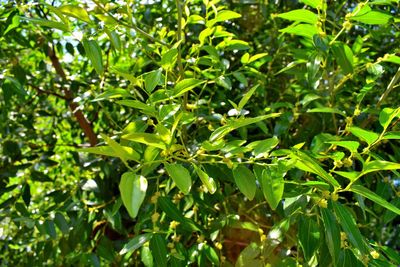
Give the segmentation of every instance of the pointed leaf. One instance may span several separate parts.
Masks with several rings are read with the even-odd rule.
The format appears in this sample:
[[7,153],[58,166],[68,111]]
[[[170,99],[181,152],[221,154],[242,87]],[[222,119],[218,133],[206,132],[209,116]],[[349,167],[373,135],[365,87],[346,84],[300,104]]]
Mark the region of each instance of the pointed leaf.
[[154,234],[150,241],[150,248],[152,252],[155,263],[155,266],[160,267],[166,267],[167,265],[167,257],[168,253],[166,244],[166,240],[164,239],[163,235],[159,234]]
[[270,206],[272,210],[275,210],[280,202],[282,198],[284,190],[284,186],[283,173],[282,175],[279,171],[272,169],[274,168],[267,168],[263,170],[261,177],[261,185],[264,196]]
[[380,160],[373,160],[375,161],[370,161],[364,164],[362,172],[360,176],[372,172],[376,171],[389,170],[393,170],[400,169],[400,164],[398,163]]
[[121,153],[123,158],[126,160],[130,160],[139,161],[140,159],[140,154],[130,147],[122,146],[118,149],[119,151],[117,154],[111,146],[98,146],[100,147],[96,147],[82,148],[77,150],[77,151],[82,152],[92,153],[94,154],[107,156],[116,157],[121,157]]
[[366,142],[367,142],[368,145],[370,145],[376,141],[379,137],[379,134],[369,131],[363,129],[355,126],[349,128],[349,131],[354,135],[360,139]]
[[133,252],[144,245],[147,242],[152,238],[153,234],[151,233],[147,233],[139,235],[138,235],[133,238],[127,243],[126,243],[120,251],[119,254],[121,255],[125,254],[129,252]]
[[360,185],[352,185],[350,189],[351,191],[360,195],[371,200],[372,201],[393,212],[397,214],[398,215],[400,215],[400,209],[395,206],[391,204],[381,197],[375,193],[364,187]]
[[60,22],[47,20],[46,19],[34,18],[21,17],[21,19],[23,19],[38,25],[45,27],[56,29],[67,32],[69,31],[69,29],[68,25]]
[[74,5],[65,5],[58,8],[61,12],[68,16],[70,16],[81,20],[86,22],[90,23],[91,21],[87,12],[84,8]]
[[333,202],[332,204],[334,208],[335,212],[336,215],[339,220],[340,224],[347,235],[348,238],[350,242],[353,246],[357,248],[364,254],[368,253],[368,250],[366,245],[365,240],[361,234],[351,213],[343,206],[341,204],[337,202]]
[[145,144],[151,146],[157,147],[161,149],[165,149],[166,147],[165,143],[164,143],[160,137],[154,134],[146,133],[129,133],[124,135],[120,138],[136,142]]
[[253,200],[254,197],[257,189],[255,176],[254,175],[248,168],[242,165],[239,165],[238,167],[233,170],[233,174],[235,182],[238,187],[238,188],[249,200]]
[[210,194],[214,194],[217,188],[216,184],[213,178],[209,177],[209,175],[205,172],[195,165],[193,165],[194,168],[196,172],[203,184],[207,189]]
[[97,42],[94,40],[89,40],[85,38],[82,41],[83,47],[84,45],[85,52],[87,56],[91,62],[94,68],[98,74],[102,74],[104,70],[103,66],[103,62],[101,49]]
[[340,236],[340,231],[338,226],[337,221],[333,213],[330,209],[327,209],[321,208],[320,211],[325,229],[325,234],[326,242],[334,264],[333,263],[334,267],[338,261],[341,243]]
[[346,74],[352,73],[354,68],[353,67],[353,54],[351,49],[347,45],[340,42],[336,42],[331,46],[333,54],[337,62],[344,72]]
[[254,86],[250,89],[250,90],[246,92],[240,101],[237,107],[237,108],[239,111],[243,109],[243,108],[250,99],[259,86],[259,84],[258,84]]
[[342,147],[343,147],[347,149],[351,152],[357,152],[357,150],[360,144],[356,141],[330,141],[326,143],[328,143]]
[[298,10],[294,10],[284,13],[278,14],[277,16],[281,18],[293,21],[299,22],[303,22],[312,24],[316,24],[318,20],[318,15],[306,9],[296,9]]
[[127,100],[126,99],[122,100],[114,101],[118,104],[134,108],[142,110],[149,113],[156,113],[156,109],[153,106],[149,105],[137,100]]
[[144,74],[145,84],[145,90],[150,94],[161,81],[162,77],[162,69],[158,69]]
[[138,175],[132,172],[126,172],[121,176],[121,180],[119,185],[119,189],[121,194],[122,201],[128,212],[131,217],[134,218],[137,216],[140,207],[146,195],[148,183],[146,178]]
[[385,130],[388,128],[393,119],[399,116],[400,112],[400,108],[395,109],[389,108],[384,108],[380,113],[379,117],[379,121],[382,126],[384,129]]
[[188,78],[180,81],[176,84],[174,89],[173,92],[173,97],[176,97],[181,95],[188,91],[189,91],[201,84],[202,84],[206,81],[202,81],[197,79],[192,78]]
[[316,254],[320,241],[319,242],[320,237],[320,233],[318,228],[318,224],[312,219],[306,216],[302,216],[299,221],[298,228],[298,237],[300,245],[302,248],[304,255],[307,260],[310,260],[314,254]]
[[302,36],[307,38],[312,39],[315,34],[318,34],[318,31],[316,26],[308,24],[296,24],[298,25],[288,27],[280,30],[278,31],[285,33]]
[[351,20],[353,20],[366,24],[377,25],[381,25],[389,23],[389,22],[392,17],[391,15],[382,12],[376,11],[370,11],[366,13],[361,15],[355,16],[350,17]]
[[167,164],[164,164],[167,171],[169,175],[173,180],[177,186],[184,194],[188,194],[190,191],[192,184],[192,182],[190,174],[188,170],[183,166],[181,164],[175,163],[170,164],[166,163]]

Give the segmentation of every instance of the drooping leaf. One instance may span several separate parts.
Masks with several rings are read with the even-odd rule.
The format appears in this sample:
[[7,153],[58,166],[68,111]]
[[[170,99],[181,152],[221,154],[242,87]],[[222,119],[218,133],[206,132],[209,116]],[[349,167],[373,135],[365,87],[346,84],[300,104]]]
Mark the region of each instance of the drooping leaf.
[[133,252],[144,245],[147,242],[152,239],[153,234],[151,233],[147,233],[139,235],[138,235],[133,238],[127,243],[126,243],[120,251],[119,254],[121,255],[125,254],[129,252]]
[[348,238],[348,239],[352,245],[361,251],[361,253],[368,253],[368,249],[364,238],[361,234],[359,229],[357,226],[353,216],[345,207],[341,204],[337,202],[332,202],[333,208],[334,206],[335,213],[339,221],[341,226],[345,232]]
[[318,224],[312,219],[306,216],[300,217],[300,218],[298,226],[298,237],[300,245],[302,248],[304,255],[307,260],[310,260],[313,255],[316,254],[320,243],[320,233],[318,228]]
[[209,177],[209,175],[200,168],[195,165],[193,165],[194,168],[196,172],[203,184],[207,189],[210,194],[214,194],[217,188],[216,184],[213,178]]
[[239,189],[241,193],[243,193],[250,201],[254,198],[256,191],[257,187],[256,184],[256,180],[254,174],[246,167],[242,165],[240,165],[234,169],[232,170],[235,182]]
[[333,54],[337,62],[344,72],[346,74],[352,73],[354,69],[353,62],[353,53],[350,47],[343,43],[339,42],[336,42],[331,46]]
[[372,201],[393,212],[397,214],[398,215],[400,215],[400,209],[395,206],[391,204],[381,197],[367,188],[361,185],[352,185],[350,189],[351,191],[371,200]]
[[190,191],[192,184],[192,180],[189,171],[182,165],[178,163],[166,163],[164,165],[169,175],[173,180],[177,186],[184,194],[188,194]]
[[284,190],[284,183],[283,176],[284,174],[277,168],[270,167],[272,168],[267,168],[263,170],[261,177],[261,185],[264,196],[270,206],[272,210],[275,210],[280,202],[282,198]]
[[46,19],[36,18],[21,17],[21,19],[23,19],[27,21],[41,26],[50,28],[55,29],[61,30],[62,31],[67,32],[70,30],[68,26],[68,25],[65,24],[60,22],[47,20]]
[[134,218],[137,216],[141,205],[146,195],[147,188],[148,184],[147,180],[144,176],[140,176],[132,172],[127,172],[122,175],[119,185],[119,189],[121,194],[122,201],[128,212],[131,217]]
[[337,221],[333,213],[330,209],[327,209],[321,208],[320,211],[324,226],[325,226],[325,239],[334,264],[333,264],[335,267],[335,263],[338,262],[339,255],[341,243],[340,236],[340,231],[338,226]]
[[96,41],[94,40],[89,40],[85,38],[81,41],[84,47],[87,58],[88,57],[94,68],[98,74],[102,74],[104,70],[103,66],[102,51],[100,47]]
[[374,160],[372,161],[366,162],[363,167],[363,169],[360,176],[372,172],[386,170],[395,170],[400,169],[400,163],[391,162],[387,161],[379,160]]
[[303,22],[312,24],[316,24],[317,20],[318,21],[318,15],[306,9],[297,9],[284,13],[278,14],[277,16],[281,18],[293,21],[299,22]]
[[400,112],[400,108],[395,109],[391,108],[385,108],[380,112],[379,117],[379,121],[382,126],[384,129],[385,131],[389,126],[390,124],[393,120],[394,119],[399,116]]
[[342,147],[343,147],[347,149],[351,152],[357,152],[357,150],[360,144],[356,141],[330,141],[326,143],[328,143]]
[[139,109],[152,114],[155,113],[156,113],[156,109],[153,106],[149,105],[137,100],[131,100],[126,99],[122,100],[114,101],[118,104],[134,108]]
[[140,159],[140,154],[133,149],[134,148],[124,146],[120,146],[118,150],[118,153],[114,151],[114,149],[110,146],[100,146],[98,147],[91,147],[78,149],[77,151],[82,152],[92,153],[94,154],[107,156],[116,157],[120,157],[124,159],[125,160],[130,160],[139,161]]
[[161,81],[162,77],[162,69],[158,69],[153,71],[145,73],[143,76],[144,76],[145,84],[145,90],[150,94]]
[[250,90],[246,92],[240,101],[237,107],[238,110],[242,110],[244,106],[245,106],[259,86],[259,84],[253,86]]
[[166,240],[162,234],[154,234],[150,241],[150,248],[152,252],[155,263],[156,266],[163,267],[167,267],[167,259],[166,255],[168,255]]

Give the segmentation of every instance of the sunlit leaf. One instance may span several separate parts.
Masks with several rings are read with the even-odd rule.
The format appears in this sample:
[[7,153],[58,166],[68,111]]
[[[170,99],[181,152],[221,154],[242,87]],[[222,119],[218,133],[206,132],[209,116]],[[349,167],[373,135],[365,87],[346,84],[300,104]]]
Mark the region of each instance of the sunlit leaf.
[[177,163],[173,163],[171,164],[165,163],[164,165],[169,175],[173,180],[177,186],[184,194],[188,194],[190,191],[192,184],[192,180],[189,171],[182,165]]
[[256,191],[257,187],[256,184],[256,180],[254,174],[246,167],[242,165],[239,165],[239,166],[232,170],[235,182],[239,190],[250,200],[254,198]]
[[284,185],[283,174],[277,170],[273,168],[267,168],[263,170],[261,177],[261,185],[264,196],[270,206],[272,210],[275,210],[280,202],[282,198],[284,190]]
[[103,66],[102,51],[100,47],[96,41],[94,40],[89,40],[85,38],[81,41],[84,47],[87,58],[88,57],[94,68],[98,74],[102,74],[104,70]]
[[127,172],[122,175],[119,185],[119,189],[121,194],[122,201],[128,212],[131,217],[134,218],[137,216],[141,205],[146,195],[148,183],[146,178],[138,175],[132,172]]
[[376,141],[379,137],[379,134],[354,126],[350,127],[349,126],[349,131],[354,135],[360,139],[366,142],[367,142],[368,145],[370,145]]
[[64,5],[58,8],[63,14],[76,18],[89,23],[91,22],[90,18],[87,12],[84,8],[74,5]]
[[299,22],[303,22],[312,24],[316,24],[317,20],[318,21],[318,15],[306,9],[297,9],[284,13],[278,14],[277,16],[281,18],[293,21]]
[[134,237],[127,243],[126,243],[120,251],[119,254],[121,255],[125,254],[129,252],[133,252],[144,245],[147,242],[152,238],[153,234],[151,233],[147,233],[139,235],[138,235]]

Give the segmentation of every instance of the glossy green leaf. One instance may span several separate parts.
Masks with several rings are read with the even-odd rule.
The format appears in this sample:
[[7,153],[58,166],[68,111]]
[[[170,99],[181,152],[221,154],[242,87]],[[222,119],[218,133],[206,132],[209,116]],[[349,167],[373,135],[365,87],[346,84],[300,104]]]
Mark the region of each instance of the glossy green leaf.
[[191,176],[188,170],[182,165],[178,163],[174,163],[168,164],[170,163],[165,163],[164,165],[168,174],[173,180],[179,189],[185,194],[189,194],[192,185],[192,181]]
[[400,65],[400,57],[393,54],[389,55],[386,58],[386,55],[383,59],[383,61],[388,62],[389,62],[393,63],[398,64]]
[[366,244],[365,240],[361,234],[351,213],[343,206],[340,203],[336,202],[332,202],[333,208],[334,206],[335,213],[339,221],[341,226],[345,232],[348,238],[348,239],[353,246],[360,250],[360,252],[365,254],[369,251]]
[[236,184],[241,193],[243,193],[249,200],[253,200],[254,197],[257,189],[255,176],[254,175],[248,168],[242,165],[240,165],[234,169],[233,170],[233,176]]
[[349,131],[354,135],[360,139],[366,142],[367,142],[368,145],[370,145],[376,141],[379,137],[379,134],[354,126],[350,127],[349,126]]
[[63,13],[68,16],[70,16],[81,20],[89,23],[91,22],[90,18],[87,12],[84,8],[74,5],[64,5],[58,8],[62,13]]
[[311,39],[312,39],[315,34],[318,34],[318,30],[317,29],[314,25],[306,24],[298,24],[294,26],[290,26],[286,28],[279,30],[281,32],[290,34],[297,35]]
[[372,201],[393,212],[399,215],[400,215],[400,209],[395,206],[391,204],[381,197],[375,193],[365,187],[361,185],[352,185],[350,189],[351,191],[371,200]]
[[347,115],[342,111],[339,110],[335,108],[325,107],[320,107],[322,108],[317,108],[309,109],[308,108],[307,113],[332,113],[336,114],[341,115],[344,117]]
[[188,78],[180,81],[176,84],[174,89],[173,92],[173,97],[176,97],[181,95],[188,91],[189,91],[198,86],[204,83],[204,81],[192,78]]
[[350,47],[340,42],[336,42],[331,46],[333,54],[337,62],[344,72],[346,74],[352,73],[354,69],[353,62],[353,53]]
[[227,10],[223,10],[219,12],[218,12],[217,16],[213,19],[208,21],[205,25],[209,28],[213,27],[214,24],[219,22],[223,22],[229,20],[235,19],[236,18],[240,18],[241,16],[240,14],[233,11]]
[[134,219],[138,214],[140,207],[146,195],[148,183],[146,178],[138,175],[132,172],[127,172],[122,175],[119,185],[121,196],[123,203],[129,214]]
[[61,30],[62,31],[67,32],[70,30],[67,24],[61,23],[62,22],[52,21],[48,20],[39,18],[33,18],[21,17],[21,19],[23,19],[27,21],[41,26],[50,28],[55,29]]
[[265,115],[253,118],[241,118],[233,120],[228,122],[227,125],[217,128],[210,136],[209,140],[212,142],[219,140],[232,131],[242,127],[262,121],[266,119],[271,118],[277,117],[281,114],[279,113],[274,113],[266,115]]
[[386,130],[394,119],[397,117],[399,117],[400,112],[400,108],[395,109],[391,108],[385,108],[380,112],[379,117],[379,121],[383,128],[384,128],[385,132]]
[[207,189],[210,194],[214,194],[217,189],[217,187],[215,182],[213,178],[209,177],[209,175],[200,168],[195,165],[192,165],[203,184]]
[[378,25],[388,24],[392,16],[386,13],[381,12],[377,11],[371,11],[364,14],[355,16],[351,16],[350,19],[355,21],[360,22],[365,24]]
[[[279,144],[279,140],[275,135],[274,137],[259,141],[255,141],[258,143],[254,146],[253,151],[253,153],[256,159],[257,158],[261,158],[267,156],[268,153]],[[249,143],[248,147],[250,145]]]
[[[106,142],[112,149],[117,157],[118,157],[123,161],[126,163],[129,160],[135,160],[137,161],[140,157],[140,155],[135,151],[132,148],[128,147],[121,146],[119,143],[114,140],[103,134],[101,134],[102,137]],[[83,151],[90,152],[95,152],[99,153],[101,152],[105,153],[110,149],[106,148],[97,149],[99,148],[97,147],[93,148],[88,148]]]
[[121,255],[125,254],[129,252],[131,253],[141,247],[152,238],[153,234],[151,233],[144,233],[146,234],[137,235],[131,239],[128,243],[126,243],[120,251],[119,254]]
[[123,146],[119,146],[118,148],[118,152],[114,152],[116,151],[110,146],[101,146],[97,147],[91,147],[78,149],[77,151],[82,152],[92,153],[94,154],[107,156],[116,157],[120,157],[124,159],[125,160],[130,160],[139,161],[140,159],[140,154],[130,147]]
[[162,55],[161,62],[160,61],[161,66],[165,69],[169,69],[173,67],[174,66],[177,59],[178,53],[178,49],[176,48],[172,48]]
[[141,258],[141,260],[145,267],[153,267],[154,265],[154,259],[152,255],[151,250],[148,246],[142,246],[142,248],[140,252]]
[[312,24],[316,24],[318,20],[318,15],[306,9],[297,9],[284,13],[278,14],[277,17],[278,17],[289,20],[299,22],[303,22]]
[[163,267],[167,267],[167,257],[168,253],[166,244],[166,240],[165,240],[163,235],[161,234],[154,234],[150,241],[150,248],[152,252],[155,263],[156,266]]
[[299,2],[302,2],[307,5],[317,9],[321,9],[325,6],[323,2],[325,1],[321,0],[302,0]]
[[250,90],[246,92],[240,101],[237,107],[238,110],[242,110],[244,106],[245,106],[259,86],[259,84],[253,86]]
[[149,105],[137,100],[129,100],[126,99],[122,100],[114,101],[118,104],[134,108],[142,110],[149,113],[156,113],[156,109],[153,106]]
[[[386,224],[390,223],[390,222],[398,216],[396,213],[389,210],[386,210],[383,217],[383,222]],[[389,203],[397,208],[400,208],[400,198],[396,198]]]
[[364,175],[371,172],[387,170],[395,170],[400,169],[400,163],[391,162],[387,161],[379,160],[375,160],[367,162],[366,162],[363,167],[363,169],[361,175]]
[[296,167],[304,171],[309,172],[316,174],[323,179],[335,187],[339,187],[340,185],[334,178],[333,176],[329,174],[312,158],[305,153],[298,150],[295,150],[291,155],[292,159],[296,159],[295,167]]
[[157,85],[161,83],[162,75],[162,69],[158,69],[144,74],[145,86],[145,90],[149,93],[150,93],[155,89]]
[[334,171],[334,173],[335,173],[350,180],[350,181],[354,181],[355,180],[360,176],[360,172],[352,171],[348,172],[342,171]]
[[115,50],[120,51],[121,51],[122,47],[121,40],[118,34],[115,30],[111,31],[105,29],[105,31],[109,38],[111,43]]
[[357,150],[360,144],[356,141],[330,141],[326,143],[328,143],[342,147],[343,147],[347,149],[351,152],[357,152]]
[[302,248],[304,255],[307,260],[310,260],[313,255],[316,254],[320,243],[320,234],[319,230],[318,225],[314,220],[309,217],[305,216],[301,216],[299,220],[298,227],[298,237],[300,245]]
[[323,222],[325,229],[325,237],[327,245],[333,261],[333,265],[335,266],[338,261],[341,244],[340,235],[340,230],[338,226],[337,221],[333,213],[330,209],[327,209],[321,208],[320,211]]
[[147,145],[156,147],[161,149],[165,149],[166,147],[165,143],[164,143],[160,137],[154,134],[146,133],[140,133],[132,132],[134,133],[129,133],[121,136],[123,137],[120,138],[136,142],[145,144]]
[[84,47],[87,58],[88,57],[94,68],[98,74],[102,74],[104,70],[103,66],[102,51],[100,47],[96,41],[94,40],[89,40],[85,38],[81,41]]
[[283,173],[279,172],[280,171],[273,168],[267,168],[263,170],[261,177],[261,186],[263,193],[264,196],[270,206],[272,210],[275,210],[280,202],[282,198],[284,190],[284,184]]

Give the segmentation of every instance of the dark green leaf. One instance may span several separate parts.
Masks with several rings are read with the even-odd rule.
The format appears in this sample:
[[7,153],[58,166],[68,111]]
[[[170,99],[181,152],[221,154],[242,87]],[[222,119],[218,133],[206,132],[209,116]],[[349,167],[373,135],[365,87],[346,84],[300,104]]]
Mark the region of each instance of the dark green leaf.
[[137,249],[141,247],[152,238],[153,234],[151,233],[146,233],[144,234],[138,235],[133,238],[127,243],[126,243],[120,251],[119,254],[122,255],[129,252],[133,252]]
[[192,181],[191,176],[189,172],[185,167],[180,164],[176,163],[172,163],[172,164],[165,163],[164,165],[169,175],[173,180],[179,189],[185,194],[189,194],[192,185]]
[[300,217],[300,218],[298,226],[298,235],[300,246],[302,247],[304,255],[307,260],[310,260],[313,255],[317,253],[317,250],[319,246],[320,233],[318,228],[318,224],[312,219],[308,217]]
[[89,40],[85,38],[82,41],[83,46],[85,50],[86,56],[88,57],[94,68],[98,74],[102,74],[104,70],[103,66],[102,51],[100,47],[96,41],[94,40]]
[[166,267],[167,265],[167,257],[168,253],[166,245],[166,242],[162,234],[154,234],[150,241],[150,248],[152,252],[153,257],[155,261],[155,265],[161,267]]

